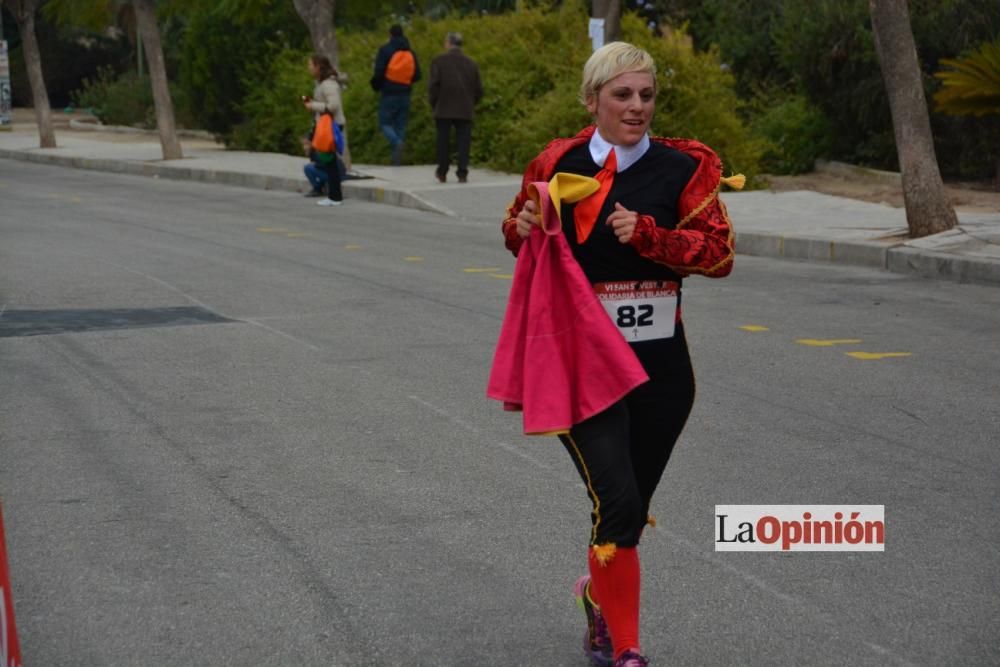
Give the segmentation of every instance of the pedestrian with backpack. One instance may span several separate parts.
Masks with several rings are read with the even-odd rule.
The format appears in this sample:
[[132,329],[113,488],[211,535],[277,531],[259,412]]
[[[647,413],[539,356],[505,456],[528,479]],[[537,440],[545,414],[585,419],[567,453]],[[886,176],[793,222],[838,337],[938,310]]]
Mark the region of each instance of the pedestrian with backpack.
[[412,51],[400,25],[396,24],[389,29],[390,40],[378,50],[375,60],[374,72],[370,82],[373,89],[380,94],[378,118],[380,128],[390,144],[392,164],[398,166],[401,162],[406,128],[410,107],[410,96],[413,84],[421,78],[421,71],[415,55]]
[[312,96],[302,96],[303,106],[314,114],[314,127],[303,146],[310,160],[303,170],[313,189],[305,196],[322,197],[316,204],[323,206],[334,206],[342,204],[341,172],[339,155],[344,149],[344,139],[343,130],[345,121],[337,72],[326,56],[316,54],[309,58],[308,67],[310,75],[317,81]]

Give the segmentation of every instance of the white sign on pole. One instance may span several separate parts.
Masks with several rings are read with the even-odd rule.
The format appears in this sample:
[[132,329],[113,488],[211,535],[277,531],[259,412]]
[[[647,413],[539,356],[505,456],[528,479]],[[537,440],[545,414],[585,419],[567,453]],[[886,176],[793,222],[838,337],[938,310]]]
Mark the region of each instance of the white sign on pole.
[[592,42],[594,52],[595,51],[604,45],[604,32],[605,18],[590,18],[589,25],[589,36]]
[[10,74],[7,41],[0,39],[0,130],[12,130],[12,98],[10,78]]

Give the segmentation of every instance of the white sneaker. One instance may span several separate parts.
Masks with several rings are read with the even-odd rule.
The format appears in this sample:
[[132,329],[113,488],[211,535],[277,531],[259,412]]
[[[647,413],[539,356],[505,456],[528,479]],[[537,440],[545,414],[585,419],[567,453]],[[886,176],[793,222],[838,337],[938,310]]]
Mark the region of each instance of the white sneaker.
[[324,198],[317,201],[317,205],[322,206],[339,206],[343,204],[343,200],[333,200],[328,198]]

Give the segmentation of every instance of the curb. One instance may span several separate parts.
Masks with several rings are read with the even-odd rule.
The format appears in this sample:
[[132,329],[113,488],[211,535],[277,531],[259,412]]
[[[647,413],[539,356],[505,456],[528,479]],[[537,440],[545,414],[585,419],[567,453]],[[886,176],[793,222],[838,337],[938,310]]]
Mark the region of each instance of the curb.
[[[122,134],[134,134],[159,137],[159,132],[154,129],[117,125],[105,125],[99,122],[92,122],[71,118],[68,124],[70,130],[108,132]],[[212,133],[202,130],[192,130],[180,128],[176,130],[176,135],[181,138],[191,138],[215,141],[215,137]]]
[[987,260],[978,260],[941,252],[904,247],[891,249],[888,258],[888,270],[895,273],[912,274],[928,278],[945,279],[961,283],[968,283],[992,286],[1000,286],[1000,263]]
[[898,186],[902,184],[901,173],[879,170],[836,161],[830,161],[818,159],[814,165],[814,172],[826,173],[850,179],[861,179],[878,182],[890,186],[894,185]]
[[400,189],[354,185],[350,181],[342,182],[342,188],[345,198],[355,199],[436,213],[449,217],[459,217],[453,211],[435,204],[412,192]]
[[737,232],[735,242],[737,254],[799,260],[820,261],[887,270],[888,262],[888,252],[895,244],[872,241],[836,241],[828,239],[804,237],[789,237],[771,233],[757,232]]
[[[1000,262],[968,258],[957,255],[908,247],[902,242],[856,241],[840,241],[814,237],[796,237],[764,232],[740,232],[736,230],[736,252],[743,255],[828,263],[878,269],[894,273],[991,286],[1000,286]],[[40,154],[20,150],[0,149],[0,158],[123,174],[290,192],[301,192],[302,179],[261,175],[243,172],[212,170],[153,163]],[[342,185],[345,198],[383,204],[435,213],[449,217],[460,217],[454,212],[407,190],[369,185],[361,185],[346,181]]]
[[[201,169],[171,164],[165,164],[44,154],[6,149],[0,149],[0,158],[121,174],[269,190],[295,192],[302,192],[303,179],[263,175],[233,171]],[[341,185],[345,198],[386,204],[431,212],[451,217],[457,217],[454,212],[433,203],[414,193],[404,190],[374,186],[363,186],[346,181]]]
[[1000,262],[970,258],[942,252],[907,247],[903,242],[853,241],[836,241],[822,238],[792,237],[760,232],[737,232],[735,241],[737,254],[744,255],[817,262],[873,268],[899,274],[934,279],[942,279],[965,284],[1000,286]]

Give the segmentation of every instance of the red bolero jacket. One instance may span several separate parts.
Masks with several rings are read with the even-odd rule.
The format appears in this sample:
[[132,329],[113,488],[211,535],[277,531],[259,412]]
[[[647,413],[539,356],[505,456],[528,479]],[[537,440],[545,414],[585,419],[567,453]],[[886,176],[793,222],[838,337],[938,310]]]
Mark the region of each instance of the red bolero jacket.
[[[641,215],[629,242],[641,256],[667,266],[681,276],[699,274],[715,278],[727,276],[732,270],[734,251],[734,234],[725,206],[718,196],[722,182],[736,189],[742,188],[743,176],[722,178],[722,162],[715,152],[697,140],[653,137],[652,140],[682,152],[694,159],[698,165],[695,172],[680,196],[678,204],[679,221],[675,229],[658,228],[652,216]],[[523,241],[516,233],[516,217],[527,200],[529,183],[550,180],[559,160],[571,149],[589,141],[595,130],[594,125],[584,129],[574,137],[554,140],[529,164],[523,178],[521,189],[508,208],[502,227],[506,246],[516,257]]]

